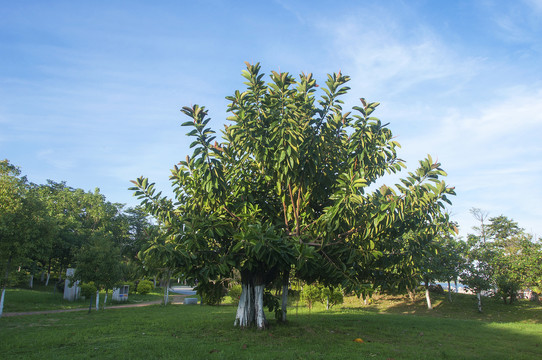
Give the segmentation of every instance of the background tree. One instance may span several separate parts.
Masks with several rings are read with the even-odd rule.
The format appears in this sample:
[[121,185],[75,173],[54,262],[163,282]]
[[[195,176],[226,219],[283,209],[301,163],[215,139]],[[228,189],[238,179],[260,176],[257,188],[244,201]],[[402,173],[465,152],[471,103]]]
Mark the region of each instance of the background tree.
[[486,242],[487,238],[487,221],[489,214],[489,213],[485,211],[478,208],[472,208],[471,207],[470,212],[473,216],[480,224],[480,226],[476,226],[472,228],[478,233],[478,235],[482,241],[482,242]]
[[449,222],[448,215],[444,214],[434,219],[432,223],[419,222],[417,230],[411,230],[382,242],[383,246],[382,256],[376,259],[374,267],[375,271],[375,283],[379,284],[382,290],[401,291],[406,289],[411,300],[414,300],[416,288],[422,283],[424,284],[426,301],[428,309],[432,309],[430,293],[430,284],[446,276],[447,268],[445,246],[445,239],[451,236],[452,232],[457,231],[455,224]]
[[25,226],[19,223],[24,211],[24,204],[23,200],[26,192],[26,178],[20,176],[20,170],[5,159],[0,162],[0,258],[2,261],[2,268],[5,275],[2,279],[2,293],[0,299],[0,317],[2,315],[5,292],[8,282],[10,270],[13,262],[21,256],[24,248],[24,244],[27,239],[24,236],[24,232],[18,233]]
[[448,299],[451,303],[453,300],[452,295],[451,282],[453,281],[457,287],[457,282],[464,268],[466,248],[466,243],[458,238],[448,235],[443,237],[443,241],[439,251],[440,265],[441,266],[439,280],[447,283],[448,295]]
[[16,266],[21,267],[32,263],[31,255],[41,242],[49,238],[51,231],[51,224],[47,214],[42,211],[43,205],[27,180],[16,166],[10,164],[8,160],[1,160],[0,165],[0,262],[4,275],[1,279],[2,291],[0,298],[0,317],[2,313],[6,288],[9,282],[10,271]]
[[169,296],[170,280],[173,275],[178,273],[181,269],[185,268],[184,263],[184,258],[180,252],[176,250],[176,244],[174,236],[170,235],[163,229],[156,227],[153,232],[152,238],[144,245],[138,256],[147,273],[150,273],[154,276],[161,276],[160,286],[164,288],[164,304],[167,305],[169,301]]
[[172,170],[172,179],[178,205],[156,193],[153,184],[143,177],[136,180],[133,189],[146,208],[159,218],[173,234],[184,234],[178,237],[178,251],[186,253],[185,272],[203,284],[231,277],[233,268],[241,272],[242,292],[235,323],[243,328],[254,324],[260,328],[266,327],[263,302],[265,286],[275,279],[281,279],[286,285],[291,269],[295,270],[296,276],[310,283],[317,280],[326,285],[343,284],[345,288],[360,292],[367,291],[366,282],[371,280],[367,266],[380,252],[377,242],[417,226],[417,221],[428,222],[441,212],[447,194],[454,194],[438,177],[446,174],[431,158],[420,162],[420,168],[408,176],[396,190],[385,186],[369,191],[368,186],[387,173],[399,171],[405,165],[396,155],[397,145],[390,130],[371,114],[378,105],[361,99],[362,107],[354,107],[355,114],[343,112],[340,97],[350,89],[345,84],[350,78],[340,73],[329,75],[319,101],[313,96],[318,86],[310,74],[301,74],[298,81],[287,73],[272,72],[269,85],[264,83],[259,64],[248,65],[244,73],[247,89],[228,97],[231,126],[225,126],[223,143],[216,143],[205,109],[196,105],[181,111],[192,119],[182,125],[193,127],[187,135],[195,137],[193,153]]
[[467,243],[466,260],[463,271],[461,274],[462,283],[463,283],[476,294],[478,302],[478,311],[482,313],[482,293],[491,290],[494,285],[493,279],[495,274],[495,269],[492,265],[492,262],[495,255],[492,250],[482,238],[474,236],[469,236]]
[[107,291],[117,286],[122,278],[120,250],[115,245],[113,241],[104,234],[97,233],[93,235],[89,242],[82,246],[76,255],[76,270],[72,281],[80,280],[84,283],[93,282],[97,289],[96,299],[97,309],[99,302],[99,289],[106,289],[106,296],[104,302],[104,307],[107,300]]
[[[479,300],[479,311],[481,311],[481,299],[480,295],[482,291],[494,291],[496,295],[502,298],[505,303],[512,304],[518,296],[520,290],[532,289],[537,290],[541,280],[540,259],[542,254],[540,242],[536,242],[513,220],[501,215],[501,216],[489,218],[488,222],[483,225],[484,232],[478,231],[478,235],[470,235],[467,244],[467,267],[462,276],[462,281],[475,291]],[[479,230],[482,226],[474,229]]]
[[494,268],[494,283],[497,289],[497,295],[501,297],[505,303],[512,304],[517,297],[520,290],[529,286],[529,270],[533,268],[533,261],[538,257],[531,252],[536,249],[536,245],[531,242],[531,237],[526,234],[522,228],[514,221],[502,215],[488,219],[490,223],[487,227],[488,237],[492,240],[488,245],[491,249],[494,255],[492,261],[492,265]]

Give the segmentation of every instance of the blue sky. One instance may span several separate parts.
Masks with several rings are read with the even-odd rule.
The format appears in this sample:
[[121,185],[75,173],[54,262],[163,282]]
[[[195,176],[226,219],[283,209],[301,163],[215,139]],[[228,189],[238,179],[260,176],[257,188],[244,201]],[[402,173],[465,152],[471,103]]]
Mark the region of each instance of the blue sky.
[[170,193],[169,170],[189,153],[180,107],[200,103],[208,108],[215,130],[226,124],[226,96],[242,88],[244,61],[261,63],[265,70],[283,70],[295,74],[311,72],[323,83],[326,74],[340,71],[352,77],[345,107],[357,106],[360,97],[383,103],[374,115],[389,123],[402,147],[400,154],[412,171],[426,154],[438,159],[449,175],[446,181],[457,188],[451,211],[464,236],[476,224],[468,209],[475,207],[488,212],[490,216],[507,215],[528,231],[542,237],[542,0],[494,1],[215,1],[0,1],[0,156],[19,166],[32,182],[67,181],[69,186],[91,190],[98,186],[109,201],[135,206],[137,201],[128,190],[129,180],[145,174],[165,193]]

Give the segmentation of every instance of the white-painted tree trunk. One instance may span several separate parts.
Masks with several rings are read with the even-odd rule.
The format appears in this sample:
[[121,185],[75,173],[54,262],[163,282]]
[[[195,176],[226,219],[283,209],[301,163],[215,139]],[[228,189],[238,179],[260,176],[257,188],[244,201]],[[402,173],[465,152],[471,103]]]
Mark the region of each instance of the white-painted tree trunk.
[[234,326],[238,326],[244,328],[256,325],[259,329],[263,329],[267,326],[267,322],[264,311],[263,300],[263,295],[265,287],[265,284],[254,285],[250,282],[242,284],[242,290],[234,324]]
[[242,284],[242,292],[240,298],[235,321],[233,326],[245,327],[249,327],[251,324],[251,319],[254,319],[254,304],[252,287],[248,284]]
[[106,309],[106,305],[108,297],[108,290],[106,290],[106,291],[103,304],[103,308],[104,310]]
[[11,263],[12,258],[13,257],[9,256],[6,267],[4,278],[4,283],[2,288],[2,292],[0,298],[0,317],[2,316],[3,312],[4,301],[6,288],[8,283],[9,275],[9,271]]
[[95,307],[98,312],[99,308],[99,290],[97,290],[96,294],[96,298]]
[[426,288],[425,292],[426,296],[427,308],[430,310],[432,310],[432,305],[430,295],[429,288],[427,285]]
[[452,302],[451,285],[451,283],[449,280],[448,283],[448,298],[449,302]]
[[2,317],[3,311],[4,301],[5,293],[5,289],[6,291],[5,286],[2,290],[2,292],[0,298],[0,317]]
[[165,286],[166,288],[164,294],[164,304],[165,306],[168,305],[169,301],[169,291],[171,278],[172,272],[170,271],[168,271],[168,275],[167,281]]
[[267,321],[265,317],[263,301],[263,296],[265,285],[254,285],[254,294],[255,314],[255,318],[256,326],[260,329],[264,329],[267,325]]
[[287,309],[288,289],[288,283],[284,284],[283,283],[282,294],[282,322],[286,322],[287,320]]
[[50,278],[50,273],[47,273],[45,286],[48,286]]
[[481,296],[481,292],[477,292],[478,308],[478,312],[481,313],[482,313],[482,305]]
[[32,290],[33,286],[34,275],[30,275],[29,284],[29,288],[31,288]]

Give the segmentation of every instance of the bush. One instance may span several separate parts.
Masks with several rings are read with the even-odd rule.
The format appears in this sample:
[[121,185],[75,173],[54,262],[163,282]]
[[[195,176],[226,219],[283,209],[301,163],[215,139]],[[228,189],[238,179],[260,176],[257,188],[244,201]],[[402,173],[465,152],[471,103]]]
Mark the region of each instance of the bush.
[[79,285],[80,287],[81,295],[89,299],[97,292],[97,288],[94,283],[95,282],[91,282],[87,283],[83,283]]
[[230,296],[232,300],[232,302],[236,305],[238,305],[242,291],[242,286],[238,284],[236,284],[231,286],[228,292],[228,296]]
[[323,288],[322,291],[322,297],[321,302],[328,305],[327,308],[331,308],[335,305],[344,303],[344,296],[341,289],[327,288]]
[[59,280],[61,281],[57,281],[55,284],[56,289],[61,293],[63,293],[65,288],[65,280]]
[[303,297],[307,304],[309,309],[311,309],[314,303],[319,301],[323,304],[327,304],[328,309],[338,304],[342,304],[344,301],[344,296],[340,287],[336,289],[329,287],[324,287],[319,284],[312,284],[310,285],[306,285],[303,289]]
[[267,307],[269,312],[274,312],[275,318],[275,319],[280,320],[282,315],[282,309],[281,309],[279,297],[275,296],[271,293],[272,292],[267,290],[264,292],[263,299],[263,303],[264,307]]
[[304,299],[307,303],[309,309],[312,309],[313,303],[319,301],[321,301],[322,297],[322,293],[321,289],[318,285],[314,284],[316,285],[305,285],[303,289],[303,297]]
[[292,289],[288,289],[288,302],[294,302],[300,300],[301,296],[301,291],[299,290]]
[[137,293],[144,295],[148,294],[154,287],[152,282],[148,280],[142,280],[138,283],[137,288]]
[[11,286],[20,287],[28,287],[29,275],[24,271],[13,271],[15,272],[11,272],[9,282],[8,284]]
[[203,303],[210,305],[218,305],[221,303],[227,292],[227,289],[222,282],[217,282],[215,283],[211,282],[205,283],[201,282],[194,288],[201,297]]

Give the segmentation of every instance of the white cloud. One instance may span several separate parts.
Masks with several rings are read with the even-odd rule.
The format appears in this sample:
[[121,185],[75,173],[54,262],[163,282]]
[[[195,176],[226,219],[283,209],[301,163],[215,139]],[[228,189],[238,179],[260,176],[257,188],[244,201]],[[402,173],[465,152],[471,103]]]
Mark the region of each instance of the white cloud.
[[[335,42],[333,48],[339,63],[347,65],[346,73],[352,76],[353,93],[375,98],[384,103],[377,115],[386,122],[391,121],[391,127],[403,147],[399,152],[400,157],[406,159],[410,171],[417,167],[417,161],[429,153],[441,162],[450,176],[445,181],[456,188],[457,196],[452,199],[454,218],[460,221],[462,235],[466,236],[474,222],[468,210],[475,207],[489,211],[491,216],[506,215],[516,220],[529,231],[539,228],[538,221],[542,216],[537,204],[542,197],[542,191],[538,190],[542,177],[542,147],[539,139],[542,129],[542,85],[531,76],[529,84],[513,77],[518,71],[513,63],[506,63],[505,59],[481,58],[467,48],[457,49],[439,37],[431,28],[421,25],[403,25],[395,14],[376,14],[373,20],[362,21],[352,20],[342,21],[341,26],[325,25],[325,30],[331,33]],[[503,28],[507,25],[503,16]]]
[[542,133],[542,88],[517,87],[512,89],[500,90],[502,96],[495,98],[493,102],[483,103],[462,109],[458,108],[440,126],[440,130],[432,136],[426,133],[405,142],[405,151],[409,153],[429,149],[441,159],[444,167],[449,173],[448,182],[456,186],[458,195],[454,202],[453,211],[458,215],[458,219],[463,226],[463,231],[467,232],[474,223],[467,211],[473,206],[490,212],[492,216],[505,215],[514,219],[529,231],[540,231],[539,219],[542,218],[542,210],[539,205],[542,194],[540,186],[542,179],[542,145],[539,138]]
[[[479,149],[476,153],[483,154],[485,148],[495,151],[502,155],[503,150],[513,155],[524,150],[526,146],[539,143],[533,143],[533,135],[538,136],[542,130],[542,88],[516,87],[499,91],[500,96],[496,97],[493,102],[484,104],[473,104],[464,108],[456,108],[453,115],[449,116],[443,121],[440,133],[435,140],[440,143],[447,142],[449,146],[460,144],[464,152]],[[506,146],[522,140],[515,149]]]

